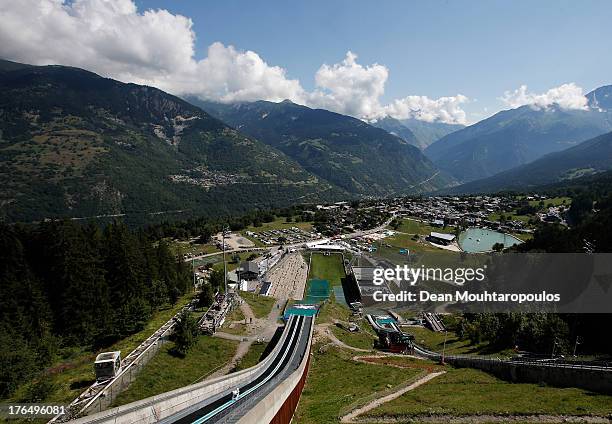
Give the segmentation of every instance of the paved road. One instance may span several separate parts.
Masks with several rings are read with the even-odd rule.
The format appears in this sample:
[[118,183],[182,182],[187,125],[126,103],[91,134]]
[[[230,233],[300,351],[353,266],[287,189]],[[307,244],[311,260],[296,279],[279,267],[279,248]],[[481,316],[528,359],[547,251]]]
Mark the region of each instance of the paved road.
[[[343,235],[345,239],[355,238],[382,231],[388,226],[395,217],[393,216],[379,226],[368,230],[362,230]],[[254,251],[278,250],[282,245],[271,245],[266,247],[255,247],[231,249],[226,250],[226,254],[230,254],[235,252]],[[196,259],[200,259],[223,254],[223,252],[215,252],[207,254],[195,256],[191,258],[185,259],[185,263]],[[305,243],[303,242],[298,243],[283,245],[283,248],[300,248]],[[319,242],[328,239],[326,238],[319,239],[311,240],[307,243]]]

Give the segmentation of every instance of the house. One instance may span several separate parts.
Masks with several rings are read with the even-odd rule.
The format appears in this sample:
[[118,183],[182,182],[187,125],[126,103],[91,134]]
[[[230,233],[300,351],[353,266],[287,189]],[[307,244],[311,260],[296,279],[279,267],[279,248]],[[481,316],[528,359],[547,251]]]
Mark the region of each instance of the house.
[[435,232],[431,232],[429,238],[428,236],[429,241],[430,241],[434,243],[443,245],[447,245],[454,241],[455,239],[455,235]]
[[241,280],[253,280],[258,278],[259,274],[259,267],[257,263],[253,261],[247,261],[242,263],[240,267],[236,270],[239,275]]

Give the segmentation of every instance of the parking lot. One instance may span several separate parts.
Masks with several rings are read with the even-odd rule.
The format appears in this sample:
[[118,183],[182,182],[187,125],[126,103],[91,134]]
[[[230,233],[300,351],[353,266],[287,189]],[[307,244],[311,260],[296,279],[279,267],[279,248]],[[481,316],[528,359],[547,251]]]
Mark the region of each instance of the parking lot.
[[280,299],[290,299],[302,300],[307,277],[308,267],[303,257],[300,253],[294,253],[286,256],[273,268],[266,274],[266,280],[271,283],[270,289],[268,295]]
[[290,228],[270,230],[260,232],[248,231],[244,232],[246,236],[259,241],[264,245],[293,244],[304,242],[318,238],[322,235],[316,232],[303,230],[297,227],[292,227]]

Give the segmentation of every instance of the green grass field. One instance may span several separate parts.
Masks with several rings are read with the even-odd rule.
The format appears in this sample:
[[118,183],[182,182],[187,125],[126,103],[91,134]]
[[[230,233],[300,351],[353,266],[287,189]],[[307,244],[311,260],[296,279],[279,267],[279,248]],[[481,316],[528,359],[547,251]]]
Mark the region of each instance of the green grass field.
[[317,279],[328,280],[330,287],[342,285],[342,279],[345,277],[344,266],[342,262],[342,256],[339,254],[332,254],[328,256],[322,254],[314,253],[312,257],[310,264],[308,279]]
[[[500,352],[491,350],[489,346],[485,343],[475,345],[471,345],[469,341],[465,340],[459,340],[454,332],[449,331],[446,337],[446,347],[445,352],[448,354],[481,354],[486,355]],[[445,335],[443,332],[434,332],[426,328],[420,327],[403,327],[403,331],[415,336],[415,342],[420,345],[427,348],[439,352],[443,352]]]
[[531,233],[511,233],[513,236],[523,241],[525,241],[529,240],[533,238],[533,234]]
[[351,314],[350,310],[345,306],[335,302],[332,293],[332,297],[326,302],[322,306],[316,319],[316,323],[331,323],[335,320],[348,321]]
[[412,416],[417,415],[428,416],[435,414],[459,416],[464,415],[500,414],[505,415],[547,414],[588,415],[609,415],[612,410],[612,397],[574,388],[558,388],[529,384],[508,383],[482,371],[467,368],[455,369],[446,367],[448,372],[390,402],[383,405],[367,414],[368,416],[381,417]]
[[569,197],[565,197],[561,196],[563,197],[557,197],[546,199],[542,201],[538,200],[535,200],[529,201],[529,205],[539,207],[541,201],[542,203],[543,201],[544,207],[546,207],[550,204],[552,204],[552,206],[558,206],[564,204],[568,206],[571,204],[571,198]]
[[273,230],[284,229],[295,227],[308,231],[312,230],[312,222],[286,222],[285,217],[278,217],[274,221],[266,223],[264,222],[261,226],[257,227],[251,225],[242,232],[250,231],[256,233]]
[[411,235],[415,234],[424,235],[429,235],[430,232],[453,233],[454,231],[454,227],[448,226],[445,228],[438,227],[434,227],[426,223],[412,219],[403,219],[400,226],[397,230],[398,231],[403,233],[407,233]]
[[332,333],[341,341],[350,346],[362,349],[372,350],[376,339],[376,337],[365,329],[368,324],[365,321],[361,323],[361,331],[353,333],[341,328],[339,328],[336,326],[330,326]]
[[488,220],[498,222],[496,221],[500,221],[500,216],[504,215],[507,221],[521,221],[527,223],[534,216],[526,215],[518,215],[516,210],[505,212],[499,212],[493,213],[488,216]]
[[261,356],[267,347],[268,343],[253,343],[246,354],[239,362],[233,371],[238,371],[249,368],[257,364],[260,360]]
[[252,310],[254,315],[258,318],[263,318],[267,317],[270,312],[276,301],[274,298],[260,295],[248,292],[240,292],[240,296],[248,303]]
[[175,241],[170,243],[170,247],[171,251],[175,254],[186,254],[188,253],[201,255],[206,254],[218,252],[220,251],[215,245],[211,244],[193,244],[186,242],[177,242]]
[[[50,403],[69,403],[95,381],[95,375],[93,369],[93,364],[97,353],[83,349],[73,349],[63,352],[63,357],[46,370],[39,379],[44,381],[51,387],[47,396],[40,401]],[[173,316],[186,304],[191,300],[193,293],[184,296],[173,306],[155,313],[143,330],[117,342],[111,346],[103,349],[103,351],[121,351],[122,357],[125,357],[156,330]],[[10,401],[18,401],[26,396],[29,385],[26,383],[17,389]]]
[[202,379],[217,368],[223,365],[233,357],[238,342],[205,336],[199,336],[197,343],[187,354],[184,358],[173,355],[172,350],[174,344],[170,342],[163,346],[158,353],[140,372],[135,380],[114,402],[115,406],[121,405],[149,397],[194,383]]
[[350,358],[356,353],[345,351],[335,347],[328,347],[320,351],[321,344],[313,346],[312,352],[311,369],[296,412],[294,416],[295,423],[308,424],[337,423],[341,409],[350,404],[359,403],[360,399],[369,397],[376,392],[387,390],[389,385],[395,386],[409,379],[419,373],[421,369],[405,369],[355,362]]

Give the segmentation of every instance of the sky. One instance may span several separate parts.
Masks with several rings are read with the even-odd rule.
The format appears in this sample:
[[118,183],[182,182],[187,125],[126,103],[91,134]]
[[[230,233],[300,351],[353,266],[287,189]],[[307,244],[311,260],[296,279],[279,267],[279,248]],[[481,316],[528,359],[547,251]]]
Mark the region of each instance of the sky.
[[36,64],[59,64],[77,66],[123,81],[152,85],[177,95],[193,95],[222,102],[289,99],[311,107],[321,107],[372,121],[387,116],[469,124],[502,110],[528,104],[537,109],[555,104],[568,109],[587,109],[584,94],[597,87],[612,83],[612,1],[510,1],[390,0],[377,2],[357,0],[260,1],[79,0],[0,0],[0,58]]

